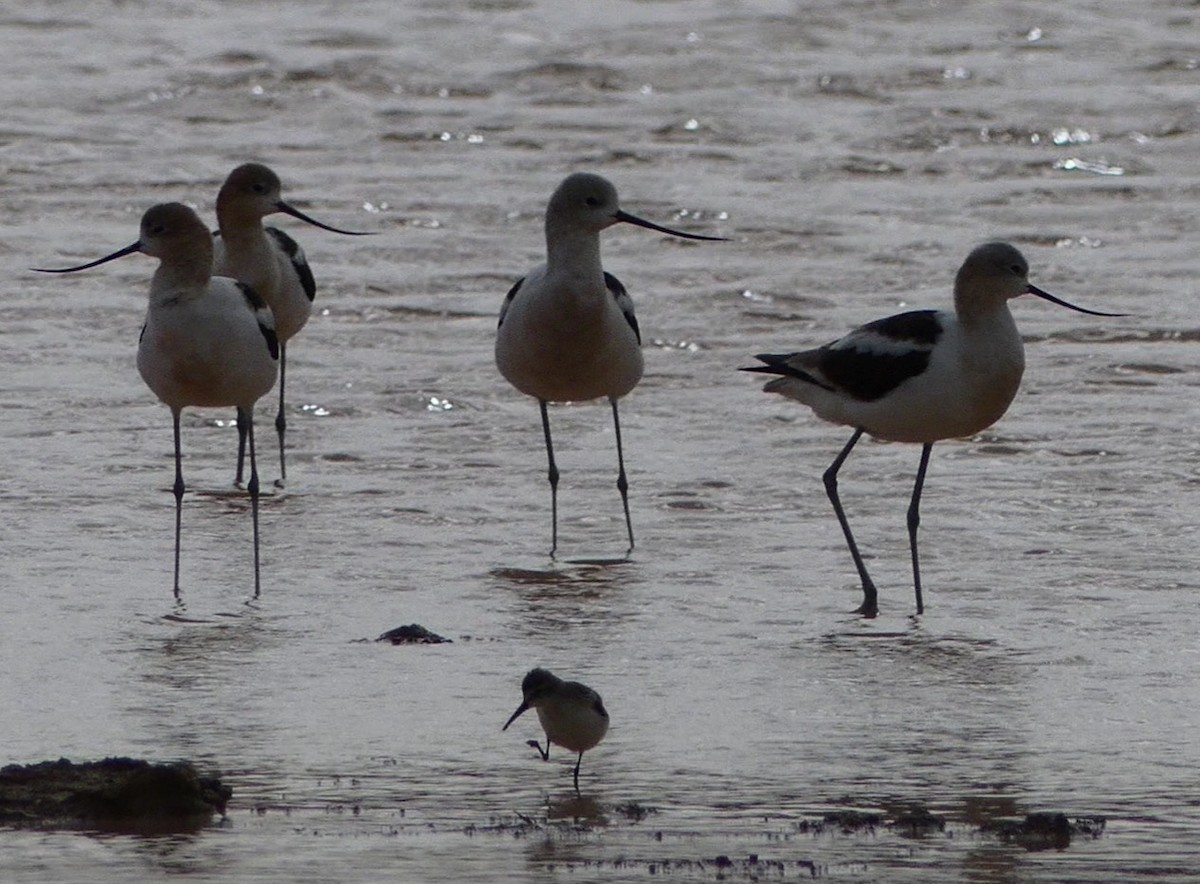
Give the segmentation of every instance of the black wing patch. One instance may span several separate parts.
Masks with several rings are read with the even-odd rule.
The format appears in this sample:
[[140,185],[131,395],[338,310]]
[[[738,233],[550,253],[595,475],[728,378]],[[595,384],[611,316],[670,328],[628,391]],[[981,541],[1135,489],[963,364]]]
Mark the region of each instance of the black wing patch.
[[903,353],[886,353],[847,348],[843,349],[826,349],[821,352],[819,367],[823,376],[839,390],[846,393],[856,400],[867,402],[882,398],[905,381],[924,372],[930,360],[930,351],[926,349],[908,351]]
[[296,241],[283,231],[277,228],[268,226],[265,229],[268,234],[272,236],[284,253],[289,259],[298,277],[304,292],[310,302],[314,301],[316,292],[315,280],[303,253]]
[[265,340],[272,359],[279,360],[279,344],[274,325],[273,317],[266,303],[251,286],[239,281],[235,283],[243,295],[247,304],[254,313],[260,330]]
[[911,311],[894,315],[871,322],[861,327],[858,331],[872,332],[892,340],[933,347],[943,334],[943,328],[935,309]]
[[244,299],[251,310],[256,313],[261,310],[268,309],[268,306],[256,290],[249,285],[240,281],[234,281],[243,295]]
[[640,346],[642,341],[639,327],[634,310],[633,304],[623,284],[613,275],[605,271],[604,278],[606,286],[615,299],[626,320],[634,332]]
[[927,369],[933,348],[945,331],[934,309],[907,312],[871,322],[854,330],[844,337],[817,349],[789,354],[761,354],[756,357],[765,364],[744,370],[796,378],[836,393],[843,393],[859,401],[869,402],[882,398],[908,379],[918,376]]
[[504,301],[500,310],[497,327],[499,328],[503,323],[507,312],[510,306],[521,286],[525,282],[525,277],[521,277],[511,288],[506,295]]
[[936,310],[917,310],[894,315],[870,322],[831,344],[816,351],[813,367],[827,382],[859,401],[874,401],[883,397],[907,380],[924,372],[929,364],[932,349],[944,332]]

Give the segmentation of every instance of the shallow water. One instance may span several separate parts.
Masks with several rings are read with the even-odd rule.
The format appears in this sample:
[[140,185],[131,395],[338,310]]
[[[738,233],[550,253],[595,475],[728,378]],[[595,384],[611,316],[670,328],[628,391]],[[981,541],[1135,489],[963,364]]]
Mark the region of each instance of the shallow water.
[[[55,0],[0,15],[4,301],[0,638],[0,763],[113,755],[190,759],[219,771],[236,792],[227,821],[196,834],[164,839],[0,831],[0,877],[27,882],[188,876],[192,880],[614,880],[804,877],[900,881],[1192,880],[1198,874],[1195,544],[1200,534],[1195,276],[1197,9],[1191,4],[855,2],[556,2],[158,3]],[[182,198],[208,218],[223,175],[247,158],[275,166],[293,202],[326,222],[381,235],[351,240],[282,220],[304,245],[319,281],[319,312],[290,348],[289,486],[263,502],[264,593],[250,601],[249,512],[233,478],[233,413],[187,413],[183,604],[171,600],[171,423],[132,365],[152,262],[136,257],[68,279],[27,272],[98,256],[131,242],[148,204]],[[1036,284],[1083,305],[1133,314],[1117,320],[1080,316],[1028,298],[1013,307],[1028,343],[1026,380],[1007,417],[979,438],[936,446],[922,514],[927,614],[914,619],[903,516],[918,453],[912,446],[862,444],[841,474],[844,500],[882,592],[879,619],[851,616],[860,592],[819,477],[848,436],[734,371],[756,352],[811,346],[907,304],[945,306],[954,269],[973,244],[995,237],[1021,246]],[[508,388],[491,364],[495,314],[506,289],[542,255],[541,211],[560,177],[582,167],[610,176],[631,212],[734,242],[696,245],[625,227],[604,233],[606,264],[633,293],[646,344],[647,377],[621,407],[638,550],[626,561],[608,408],[588,404],[553,410],[560,468],[560,559],[549,560],[549,504],[536,405]],[[501,734],[526,669],[539,663],[601,691],[614,721],[605,743],[585,757],[577,802],[565,751],[542,764],[522,740],[539,735],[533,715]],[[1108,817],[1103,837],[1032,853],[979,832],[979,823],[1039,810]],[[833,808],[895,813],[919,804],[949,819],[946,835],[808,834],[802,824]],[[415,620],[455,643],[401,648],[362,640]],[[266,478],[277,474],[267,402],[261,405],[259,443]]]

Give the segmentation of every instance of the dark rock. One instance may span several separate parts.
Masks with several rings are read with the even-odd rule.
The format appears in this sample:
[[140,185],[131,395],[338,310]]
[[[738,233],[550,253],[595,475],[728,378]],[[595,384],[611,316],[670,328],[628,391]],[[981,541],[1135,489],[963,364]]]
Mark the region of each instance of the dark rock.
[[375,641],[390,641],[393,645],[408,644],[428,644],[451,643],[451,640],[432,632],[417,624],[410,624],[392,629],[379,636]]
[[997,821],[982,825],[981,831],[994,833],[1002,840],[1020,845],[1028,850],[1063,849],[1069,846],[1072,838],[1076,836],[1099,838],[1105,829],[1105,817],[1080,817],[1072,820],[1060,812],[1035,812],[1028,814],[1023,821]]
[[0,824],[72,828],[91,827],[115,830],[167,832],[198,829],[209,822],[214,811],[223,815],[232,790],[214,778],[203,778],[186,762],[158,764],[127,758],[109,758],[101,761],[76,764],[66,759],[29,765],[9,765],[0,770]]
[[898,816],[888,824],[893,830],[897,830],[914,837],[931,833],[944,831],[946,826],[945,819],[931,813],[927,808],[917,807]]

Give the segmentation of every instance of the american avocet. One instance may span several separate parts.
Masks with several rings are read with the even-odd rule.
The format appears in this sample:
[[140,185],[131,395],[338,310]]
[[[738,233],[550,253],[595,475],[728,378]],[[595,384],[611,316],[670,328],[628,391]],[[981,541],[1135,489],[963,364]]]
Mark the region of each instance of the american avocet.
[[139,251],[161,261],[152,278],[146,320],[139,339],[137,367],[145,383],[172,412],[175,462],[175,538],[174,593],[179,598],[181,504],[185,488],[181,463],[180,417],[183,407],[236,407],[240,426],[245,426],[250,454],[250,479],[247,487],[252,505],[255,597],[260,591],[258,508],[259,488],[253,437],[253,411],[256,401],[270,390],[275,381],[279,349],[270,310],[248,285],[231,279],[212,276],[212,235],[193,210],[177,202],[153,206],[143,215],[138,241],[107,256],[79,266],[42,271],[60,273],[81,271]]
[[[339,229],[320,222],[293,207],[281,198],[281,181],[271,169],[259,163],[245,163],[231,172],[218,193],[216,208],[219,229],[214,250],[214,273],[247,283],[265,300],[274,315],[280,348],[279,371],[279,407],[275,421],[280,449],[280,486],[286,481],[284,439],[286,427],[285,392],[287,343],[308,321],[316,290],[314,278],[300,246],[282,230],[261,224],[264,218],[272,213],[283,213],[322,229],[345,235],[369,235],[368,233]],[[239,455],[235,482],[241,485],[245,442],[245,430],[239,425]]]
[[567,177],[551,196],[544,219],[548,259],[511,287],[501,308],[495,350],[499,371],[517,390],[538,399],[549,465],[548,475],[552,493],[552,557],[557,547],[557,488],[559,475],[554,456],[547,406],[550,402],[584,401],[606,396],[611,403],[618,458],[618,480],[631,552],[634,546],[617,402],[637,385],[643,373],[640,333],[632,301],[621,282],[601,268],[599,232],[621,221],[686,239],[714,241],[722,238],[685,233],[657,225],[620,210],[615,186],[599,175],[579,172]]
[[941,439],[972,436],[1001,418],[1016,394],[1024,368],[1023,344],[1007,302],[1027,293],[1079,312],[1100,316],[1122,316],[1074,306],[1028,283],[1028,262],[1013,245],[993,241],[973,249],[959,270],[954,285],[954,310],[916,310],[867,323],[826,346],[796,353],[757,355],[764,364],[743,370],[779,375],[762,388],[808,405],[821,419],[855,428],[852,436],[824,474],[824,483],[860,578],[865,598],[858,612],[873,617],[877,612],[877,591],[865,567],[838,496],[836,474],[864,432],[883,440],[920,443],[923,447],[907,517],[917,612],[923,612],[917,541],[920,499],[932,445]]
[[535,708],[546,737],[545,749],[537,740],[528,740],[527,745],[537,748],[543,760],[548,760],[551,742],[578,754],[573,776],[575,791],[579,792],[578,776],[583,753],[595,747],[605,737],[609,724],[609,716],[598,693],[580,682],[564,681],[545,669],[535,668],[527,673],[522,682],[523,700],[501,730],[506,730],[510,724],[530,708]]

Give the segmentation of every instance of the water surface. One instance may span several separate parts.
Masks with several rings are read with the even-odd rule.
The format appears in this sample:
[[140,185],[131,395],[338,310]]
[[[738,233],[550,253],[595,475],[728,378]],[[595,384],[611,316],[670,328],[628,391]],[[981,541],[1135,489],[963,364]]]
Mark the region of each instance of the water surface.
[[[1192,4],[865,2],[478,2],[118,3],[55,0],[0,16],[5,291],[0,626],[0,762],[108,755],[190,759],[220,772],[236,793],[224,824],[176,839],[0,832],[0,877],[16,880],[496,881],[799,876],[896,881],[1192,880],[1197,874],[1196,543],[1200,536],[1195,280],[1197,11]],[[133,360],[152,261],[134,257],[78,277],[48,278],[27,271],[96,257],[131,242],[150,203],[184,199],[207,219],[224,174],[249,158],[273,165],[295,203],[328,223],[381,234],[352,240],[280,220],[304,245],[320,284],[317,314],[289,349],[290,483],[263,502],[264,595],[251,601],[249,511],[233,488],[233,413],[187,412],[183,604],[171,600],[171,420],[138,379]],[[860,592],[819,477],[848,436],[735,371],[756,353],[813,346],[904,306],[946,306],[954,270],[973,244],[1000,237],[1019,245],[1038,285],[1080,304],[1133,314],[1120,321],[1081,316],[1029,298],[1013,305],[1028,344],[1026,382],[1006,418],[978,438],[936,446],[922,513],[927,615],[915,620],[903,520],[918,449],[862,443],[842,473],[843,496],[882,593],[879,619],[852,616]],[[689,244],[628,227],[604,234],[606,265],[632,292],[646,344],[647,376],[622,409],[637,551],[627,562],[608,408],[593,404],[555,408],[562,555],[549,560],[549,499],[536,404],[507,387],[491,364],[495,314],[508,285],[542,257],[541,211],[559,179],[578,168],[610,176],[630,212],[733,242]],[[584,680],[603,694],[614,724],[605,742],[585,757],[577,801],[565,751],[543,764],[522,741],[538,735],[534,716],[500,733],[533,664]],[[1108,818],[1104,837],[1032,853],[979,832],[979,824],[1040,809]],[[803,825],[833,808],[895,813],[920,804],[949,819],[946,835],[811,835]],[[406,648],[361,641],[413,621],[455,639],[453,644]],[[265,402],[259,442],[266,477],[277,475]]]

